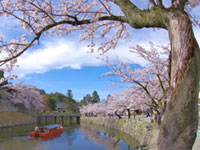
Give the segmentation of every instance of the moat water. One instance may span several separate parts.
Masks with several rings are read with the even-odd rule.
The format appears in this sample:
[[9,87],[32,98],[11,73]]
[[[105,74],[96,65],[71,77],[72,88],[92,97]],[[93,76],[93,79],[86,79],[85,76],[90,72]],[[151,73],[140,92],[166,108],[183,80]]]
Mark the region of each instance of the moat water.
[[76,125],[70,126],[65,126],[62,134],[50,138],[30,137],[29,134],[34,128],[34,126],[30,126],[20,127],[5,129],[0,129],[0,150],[135,150],[136,145],[138,145],[138,141],[131,137],[127,134],[119,131],[101,127],[100,126]]

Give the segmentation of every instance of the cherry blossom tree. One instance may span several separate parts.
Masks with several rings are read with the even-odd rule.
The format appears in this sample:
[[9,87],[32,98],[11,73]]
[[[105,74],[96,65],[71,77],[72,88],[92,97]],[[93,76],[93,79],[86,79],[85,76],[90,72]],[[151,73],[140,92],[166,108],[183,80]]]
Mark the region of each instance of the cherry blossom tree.
[[105,104],[98,102],[100,103],[93,103],[86,105],[82,106],[80,109],[80,113],[87,116],[104,116],[106,112],[105,109],[106,104],[105,106]]
[[152,105],[148,105],[148,101],[146,101],[150,99],[145,99],[142,95],[141,91],[139,92],[135,91],[137,90],[131,89],[127,89],[125,90],[114,94],[118,97],[120,97],[121,101],[120,106],[121,107],[126,111],[129,119],[131,118],[131,114],[134,114],[134,120],[136,116],[136,110],[144,111]]
[[106,101],[106,107],[105,109],[106,115],[110,116],[114,116],[114,115],[118,117],[119,119],[123,118],[121,116],[124,112],[125,110],[123,106],[122,108],[122,101],[118,98],[115,96],[109,96]]
[[[117,65],[111,65],[108,60],[108,58],[105,60],[109,67],[111,68],[112,72],[106,73],[106,76],[112,75],[113,76],[117,76],[121,77],[121,82],[133,83],[132,87],[127,87],[130,89],[119,93],[118,96],[122,96],[125,100],[124,103],[127,108],[135,107],[135,108],[139,109],[150,108],[156,111],[160,126],[161,116],[165,105],[169,100],[170,87],[169,84],[168,63],[167,59],[170,51],[169,46],[160,46],[150,43],[150,49],[148,50],[142,47],[137,45],[137,46],[132,48],[131,52],[138,54],[138,56],[142,58],[148,62],[148,64],[146,67],[137,69],[132,71],[131,65],[127,62],[122,62],[117,58]],[[158,48],[162,48],[159,51]]]
[[0,87],[1,93],[4,97],[12,103],[15,104],[20,104],[24,105],[26,109],[31,110],[29,109],[34,110],[32,109],[38,110],[42,109],[44,107],[43,102],[43,98],[40,94],[39,91],[34,90],[34,87],[30,85],[24,85],[20,82],[21,83],[13,84],[8,84]]
[[[191,149],[195,139],[198,121],[198,108],[197,104],[198,100],[199,78],[199,47],[193,33],[192,20],[198,25],[194,17],[191,16],[189,9],[199,5],[200,0],[173,0],[169,1],[159,0],[149,0],[150,5],[145,8],[138,5],[136,1],[126,0],[67,0],[69,1],[62,0],[58,1],[46,0],[1,0],[0,5],[0,13],[1,17],[9,17],[16,20],[25,30],[20,36],[12,39],[0,36],[1,50],[4,54],[0,62],[1,65],[6,65],[6,71],[11,71],[13,66],[17,63],[17,58],[32,46],[38,42],[43,34],[50,35],[67,35],[75,31],[81,30],[85,33],[81,35],[81,40],[90,40],[91,51],[95,44],[95,37],[104,38],[104,42],[99,45],[99,50],[103,53],[116,46],[119,39],[126,38],[129,34],[128,29],[131,28],[139,29],[144,28],[159,28],[167,30],[169,34],[171,48],[169,73],[170,75],[170,84],[171,88],[170,99],[166,113],[160,132],[158,144],[159,149],[166,150],[180,149],[185,150]],[[170,3],[167,6],[165,2]]]
[[139,99],[138,101],[133,99],[133,97],[136,98],[135,96],[135,92],[132,91],[134,90],[126,90],[126,91],[115,93],[115,95],[113,96],[109,96],[106,101],[105,103],[99,102],[100,103],[89,104],[81,107],[80,110],[81,114],[88,116],[102,117],[109,116],[109,117],[116,116],[117,116],[120,120],[126,111],[127,113],[129,118],[131,117],[131,113],[138,109],[141,110],[145,110],[147,107],[147,105],[143,104]]
[[125,105],[124,107],[124,102],[116,97],[117,96],[109,96],[106,101],[106,103],[98,102],[100,103],[92,103],[81,107],[80,110],[81,114],[88,116],[94,116],[99,117],[110,116],[110,117],[115,115],[116,116],[120,119],[122,118],[121,116],[124,112],[126,109]]

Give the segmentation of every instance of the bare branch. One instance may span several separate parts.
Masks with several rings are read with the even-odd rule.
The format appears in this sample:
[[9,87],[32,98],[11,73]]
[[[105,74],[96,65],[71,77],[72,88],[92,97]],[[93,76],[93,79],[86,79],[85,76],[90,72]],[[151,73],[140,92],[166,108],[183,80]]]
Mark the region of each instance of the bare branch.
[[111,16],[112,14],[110,11],[101,0],[99,0],[99,1],[107,11]]

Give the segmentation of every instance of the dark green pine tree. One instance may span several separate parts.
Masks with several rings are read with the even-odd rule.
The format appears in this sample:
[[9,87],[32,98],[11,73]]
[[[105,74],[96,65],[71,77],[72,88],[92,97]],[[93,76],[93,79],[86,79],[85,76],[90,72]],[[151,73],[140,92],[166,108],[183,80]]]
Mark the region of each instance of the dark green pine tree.
[[92,98],[90,94],[86,94],[86,97],[85,95],[81,101],[81,105],[86,105],[90,103],[92,103]]
[[67,96],[68,98],[73,99],[73,97],[72,90],[67,90]]
[[94,91],[92,94],[92,103],[95,103],[100,102],[100,98],[97,92],[98,91]]

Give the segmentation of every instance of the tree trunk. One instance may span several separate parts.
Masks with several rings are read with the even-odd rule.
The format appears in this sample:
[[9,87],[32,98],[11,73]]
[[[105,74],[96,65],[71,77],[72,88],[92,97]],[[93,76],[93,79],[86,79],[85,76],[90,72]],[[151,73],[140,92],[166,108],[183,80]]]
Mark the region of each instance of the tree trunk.
[[129,120],[131,117],[130,109],[127,109],[128,117]]
[[134,120],[136,117],[136,111],[134,109]]
[[118,119],[122,119],[122,118],[116,111],[115,114],[118,118]]
[[157,116],[157,123],[159,127],[161,124],[161,115],[159,113]]
[[199,55],[199,48],[193,33],[192,26],[189,17],[185,14],[180,14],[175,16],[171,16],[169,21],[168,28],[172,51],[171,52],[170,73],[171,95],[171,99],[167,107],[163,122],[162,122],[158,139],[158,150],[191,150],[195,140],[198,123],[198,103],[199,81],[199,67],[200,63],[198,59]]

